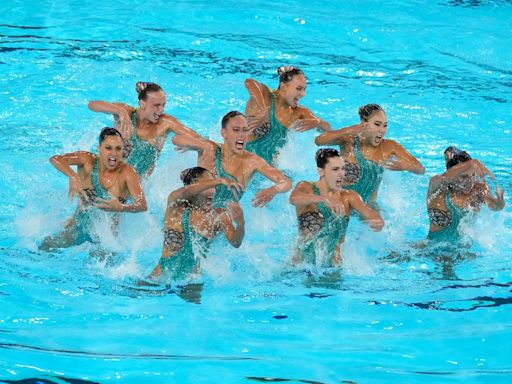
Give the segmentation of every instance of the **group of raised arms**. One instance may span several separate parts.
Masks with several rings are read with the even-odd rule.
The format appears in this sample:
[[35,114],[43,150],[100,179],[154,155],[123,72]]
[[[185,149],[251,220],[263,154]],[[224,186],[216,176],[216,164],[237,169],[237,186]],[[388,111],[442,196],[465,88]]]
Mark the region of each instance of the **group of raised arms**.
[[[182,187],[169,193],[164,219],[162,255],[159,262],[150,275],[150,279],[185,279],[199,272],[200,260],[205,257],[211,240],[222,232],[232,247],[240,247],[245,233],[244,214],[239,203],[252,178],[258,173],[271,181],[274,185],[256,192],[252,206],[263,207],[277,194],[288,192],[292,187],[292,181],[275,167],[276,159],[287,140],[289,131],[305,131],[316,128],[321,133],[314,139],[317,146],[332,146],[316,151],[316,168],[319,176],[317,181],[297,181],[288,201],[296,208],[299,233],[292,261],[297,264],[305,263],[323,267],[335,267],[342,263],[342,247],[350,217],[353,212],[374,231],[381,231],[384,222],[375,203],[384,170],[407,171],[420,175],[426,172],[421,163],[396,141],[385,139],[388,124],[385,111],[376,103],[359,107],[359,124],[332,131],[331,125],[298,103],[306,94],[306,77],[298,67],[284,66],[278,69],[279,85],[276,91],[253,79],[246,79],[245,85],[249,94],[245,112],[231,111],[222,118],[221,129],[222,143],[212,142],[165,113],[166,95],[160,86],[154,83],[137,82],[138,108],[117,102],[91,101],[88,106],[92,111],[113,114],[115,128],[104,128],[99,134],[98,154],[82,151],[53,156],[49,161],[69,178],[69,196],[72,202],[77,195],[78,207],[62,232],[44,239],[39,248],[45,250],[67,247],[85,242],[99,242],[92,229],[99,211],[139,213],[148,209],[141,181],[152,173],[170,131],[174,134],[172,144],[182,149],[196,151],[198,155],[197,165],[181,172]],[[430,224],[427,240],[459,244],[459,223],[464,216],[478,211],[483,204],[495,210],[504,209],[504,192],[497,186],[494,196],[486,183],[486,175],[494,180],[493,174],[477,159],[472,159],[468,153],[451,146],[444,152],[447,171],[431,178],[427,194],[427,206]],[[117,225],[120,215],[110,215],[112,228]]]

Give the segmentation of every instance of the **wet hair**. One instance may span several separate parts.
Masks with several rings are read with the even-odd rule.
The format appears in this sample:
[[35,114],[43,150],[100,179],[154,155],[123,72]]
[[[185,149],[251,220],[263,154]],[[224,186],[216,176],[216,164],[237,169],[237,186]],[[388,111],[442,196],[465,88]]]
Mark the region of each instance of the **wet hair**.
[[122,136],[121,134],[117,129],[109,127],[104,127],[101,131],[99,137],[99,143],[101,146],[101,143],[105,140],[107,136],[119,136],[122,140]]
[[329,159],[333,157],[340,157],[340,155],[339,151],[333,148],[322,148],[317,151],[315,156],[316,162],[318,168],[325,168],[326,164],[327,164]]
[[454,166],[460,163],[468,161],[472,159],[470,155],[465,151],[459,149],[454,146],[449,146],[444,152],[444,154],[450,153],[451,154],[451,158],[446,161],[446,169],[449,169]]
[[381,111],[384,112],[383,108],[377,104],[366,104],[368,105],[361,106],[358,111],[361,121],[368,121],[372,114],[377,111]]
[[138,94],[138,99],[141,100],[145,101],[147,98],[148,93],[155,92],[163,91],[163,90],[158,84],[150,82],[137,82],[135,86],[135,89]]
[[227,113],[222,119],[221,125],[223,129],[227,126],[228,122],[233,118],[237,116],[244,116],[245,115],[238,111],[231,111]]
[[282,66],[277,69],[277,71],[279,78],[280,83],[287,83],[291,81],[296,75],[304,75],[303,71],[297,67],[291,66]]
[[189,168],[182,171],[180,175],[180,178],[185,186],[189,185],[196,182],[198,178],[206,172],[208,171],[208,170],[202,167],[197,166],[195,167]]

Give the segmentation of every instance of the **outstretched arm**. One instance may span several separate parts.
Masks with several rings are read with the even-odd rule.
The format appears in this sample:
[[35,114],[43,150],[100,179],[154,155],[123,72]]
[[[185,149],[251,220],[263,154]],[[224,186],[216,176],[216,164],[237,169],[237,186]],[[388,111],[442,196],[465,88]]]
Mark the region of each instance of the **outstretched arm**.
[[316,145],[322,146],[329,145],[339,145],[343,142],[356,136],[360,133],[361,129],[361,124],[356,124],[351,126],[350,126],[336,130],[329,131],[324,133],[317,137],[316,137],[315,141]]
[[355,210],[360,214],[362,218],[369,226],[372,230],[376,231],[380,231],[384,225],[384,221],[378,212],[374,210],[364,203],[362,199],[358,193],[352,190],[349,196],[349,201],[351,209]]
[[274,182],[274,186],[261,190],[256,194],[253,200],[253,206],[258,207],[262,207],[272,200],[277,193],[281,193],[286,192],[291,189],[292,184],[290,179],[285,176],[282,172],[271,166],[267,163],[264,159],[258,158],[258,166],[256,170],[264,176],[270,180]]
[[421,163],[413,156],[402,146],[396,142],[389,140],[391,141],[387,141],[391,147],[390,155],[388,159],[385,160],[380,163],[384,168],[395,171],[408,171],[420,175],[425,173],[425,169]]

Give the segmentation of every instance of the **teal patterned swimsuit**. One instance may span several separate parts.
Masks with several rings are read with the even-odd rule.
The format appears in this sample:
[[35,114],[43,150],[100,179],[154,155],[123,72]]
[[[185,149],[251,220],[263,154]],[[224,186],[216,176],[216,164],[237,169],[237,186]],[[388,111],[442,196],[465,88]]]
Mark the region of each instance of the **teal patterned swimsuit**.
[[270,96],[269,126],[265,126],[259,127],[254,130],[254,134],[258,137],[255,140],[247,143],[246,149],[256,154],[266,160],[270,164],[272,165],[281,148],[286,144],[287,140],[288,129],[278,121],[275,115],[275,95],[271,91]]
[[[238,197],[235,197],[232,191],[224,184],[220,184],[215,187],[215,193],[213,198],[212,205],[215,208],[226,208],[230,202],[238,202],[242,196],[242,191],[238,192]],[[215,171],[218,177],[225,178],[238,182],[238,180],[232,175],[224,171],[222,164],[222,152],[221,147],[217,145],[216,149],[215,158]]]
[[[311,264],[321,267],[331,267],[334,254],[336,247],[345,236],[349,220],[349,216],[340,216],[331,211],[325,203],[316,204],[318,211],[313,211],[305,212],[299,216],[299,229],[302,231],[306,230],[315,236],[299,246],[299,253],[302,261]],[[314,182],[313,187],[315,195],[321,195],[318,188]]]
[[130,138],[132,148],[126,160],[127,163],[133,166],[136,171],[141,177],[145,176],[155,163],[159,157],[160,151],[149,143],[149,142],[138,137],[136,127],[137,123],[136,114],[137,109],[135,109],[132,114],[132,124],[133,128],[131,137]]
[[357,181],[350,185],[345,186],[344,188],[358,192],[364,202],[369,203],[371,198],[381,183],[384,168],[373,161],[365,158],[362,153],[359,138],[354,136],[354,153],[359,171]]
[[445,192],[445,202],[447,211],[443,211],[435,208],[428,209],[429,219],[441,228],[439,231],[430,231],[427,237],[430,240],[438,242],[445,242],[455,244],[462,240],[458,231],[458,227],[462,219],[467,215],[469,211],[455,205],[452,200],[449,192]]
[[74,217],[75,218],[75,222],[73,230],[76,244],[78,245],[87,241],[93,242],[94,240],[91,235],[91,231],[93,228],[93,221],[97,213],[96,209],[92,205],[97,197],[106,200],[112,199],[110,193],[102,187],[99,178],[99,159],[96,158],[91,174],[91,181],[93,189],[83,189],[87,195],[87,199],[82,198],[82,207],[78,209]]
[[190,208],[186,207],[183,212],[182,217],[182,233],[172,230],[165,231],[164,240],[165,246],[169,248],[173,246],[172,242],[178,237],[182,236],[179,242],[183,243],[180,249],[176,254],[166,258],[161,258],[160,263],[162,270],[169,273],[171,278],[177,280],[182,280],[188,277],[199,265],[201,257],[206,257],[206,253],[208,249],[209,239],[194,231],[190,225]]

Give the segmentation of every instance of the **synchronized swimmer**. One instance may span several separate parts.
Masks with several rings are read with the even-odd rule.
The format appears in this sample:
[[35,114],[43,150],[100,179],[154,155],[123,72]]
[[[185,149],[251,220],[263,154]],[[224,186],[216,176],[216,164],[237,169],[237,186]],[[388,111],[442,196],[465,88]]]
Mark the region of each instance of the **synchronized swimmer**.
[[[335,267],[342,264],[342,246],[345,240],[350,216],[353,212],[374,231],[380,231],[385,223],[375,205],[384,170],[407,171],[420,175],[426,172],[421,163],[396,141],[383,138],[387,132],[387,117],[382,107],[376,104],[368,104],[359,108],[360,123],[336,130],[299,103],[306,91],[306,77],[300,69],[289,66],[278,68],[279,86],[276,91],[252,79],[246,79],[245,84],[250,96],[245,109],[247,117],[239,111],[230,111],[222,119],[220,132],[224,142],[217,143],[205,138],[164,112],[166,96],[162,88],[154,83],[140,82],[136,84],[139,101],[138,109],[122,103],[91,101],[88,106],[93,111],[113,114],[116,128],[103,128],[99,138],[98,155],[83,151],[53,156],[49,161],[69,178],[69,198],[78,197],[78,208],[61,233],[46,238],[39,247],[44,250],[70,246],[86,242],[98,242],[93,226],[98,210],[117,212],[140,212],[148,209],[140,179],[149,176],[153,170],[168,134],[174,132],[173,143],[181,149],[197,151],[197,165],[182,172],[183,187],[169,193],[164,220],[164,238],[161,259],[148,278],[153,280],[164,275],[173,280],[186,279],[200,271],[200,260],[205,257],[211,240],[222,232],[233,248],[241,246],[245,232],[245,218],[239,202],[257,172],[274,184],[257,192],[253,199],[253,206],[264,207],[279,193],[287,193],[292,187],[292,181],[275,167],[275,160],[286,143],[289,130],[304,131],[316,128],[323,131],[314,141],[319,146],[339,146],[340,152],[333,148],[319,149],[316,154],[318,181],[299,181],[291,193],[289,201],[296,209],[299,233],[292,262],[296,264],[306,263],[322,267]],[[505,206],[504,191],[496,185],[496,197],[491,193],[484,177],[495,177],[482,163],[454,146],[445,150],[446,172],[431,178],[427,194],[427,206],[430,222],[428,241],[460,243],[459,225],[463,217],[478,211],[483,204],[494,210],[501,210]],[[111,225],[115,227],[119,217],[113,216]]]

